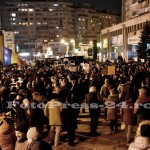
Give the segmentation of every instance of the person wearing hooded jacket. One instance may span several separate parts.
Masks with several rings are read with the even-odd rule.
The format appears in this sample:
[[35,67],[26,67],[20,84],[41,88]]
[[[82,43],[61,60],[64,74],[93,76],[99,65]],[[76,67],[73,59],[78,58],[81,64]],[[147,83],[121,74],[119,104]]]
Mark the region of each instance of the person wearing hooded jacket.
[[45,142],[40,138],[38,130],[36,127],[33,127],[29,129],[27,133],[28,146],[26,150],[52,150],[52,149],[51,145]]
[[28,130],[28,123],[24,122],[23,122],[17,126],[15,130],[16,135],[17,139],[15,146],[15,150],[21,150],[19,149],[23,150],[26,150],[28,145],[28,143],[27,139],[26,134]]
[[133,143],[131,143],[128,150],[150,150],[150,121],[148,120],[143,120],[142,123],[141,121],[137,130],[136,136]]

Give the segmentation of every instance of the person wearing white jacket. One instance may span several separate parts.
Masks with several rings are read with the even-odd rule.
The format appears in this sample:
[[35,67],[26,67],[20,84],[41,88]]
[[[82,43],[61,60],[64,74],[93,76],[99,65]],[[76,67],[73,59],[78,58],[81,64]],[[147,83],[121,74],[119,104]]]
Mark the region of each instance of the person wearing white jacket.
[[129,149],[127,150],[150,150],[150,121],[148,120],[144,120],[146,121],[142,121],[139,125],[138,129],[137,130],[137,136],[135,138],[134,142],[130,144]]

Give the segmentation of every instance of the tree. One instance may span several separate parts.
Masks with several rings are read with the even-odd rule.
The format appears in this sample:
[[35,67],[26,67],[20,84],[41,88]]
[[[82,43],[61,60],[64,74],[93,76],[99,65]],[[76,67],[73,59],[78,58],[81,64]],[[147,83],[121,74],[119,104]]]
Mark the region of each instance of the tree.
[[137,52],[138,58],[147,58],[145,57],[149,56],[150,52],[150,22],[147,21],[144,27],[143,28],[142,32],[141,30],[140,42],[138,44],[138,48]]

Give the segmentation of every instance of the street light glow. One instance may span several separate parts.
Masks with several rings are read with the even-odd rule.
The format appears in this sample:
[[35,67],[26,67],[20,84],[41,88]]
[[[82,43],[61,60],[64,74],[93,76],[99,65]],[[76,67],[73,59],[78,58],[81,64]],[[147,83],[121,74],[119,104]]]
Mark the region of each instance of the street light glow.
[[30,55],[30,53],[25,52],[23,53],[18,54],[23,57],[26,57]]
[[65,43],[65,40],[63,39],[62,38],[60,42],[62,43]]
[[71,43],[75,43],[75,40],[73,39],[70,40]]

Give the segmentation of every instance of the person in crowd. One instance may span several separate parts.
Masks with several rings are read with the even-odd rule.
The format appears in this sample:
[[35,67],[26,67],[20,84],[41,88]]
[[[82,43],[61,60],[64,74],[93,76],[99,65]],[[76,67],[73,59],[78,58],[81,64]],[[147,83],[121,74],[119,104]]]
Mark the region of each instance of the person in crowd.
[[[100,98],[104,103],[104,105],[106,101],[107,101],[109,93],[110,80],[106,78],[104,81],[104,83],[101,88],[100,93]],[[107,120],[107,109],[105,106],[104,115],[104,119]]]
[[24,122],[22,121],[28,122],[28,119],[29,115],[27,110],[29,109],[29,102],[27,98],[26,97],[26,91],[24,89],[20,89],[18,92],[18,94],[13,102],[13,106],[16,113],[17,125],[19,125],[19,123]]
[[39,94],[41,93],[35,92],[32,94],[33,98],[33,99],[30,104],[30,109],[28,110],[29,112],[29,126],[32,127],[36,127],[39,133],[42,133],[44,126],[45,125],[47,124],[46,119],[48,119],[44,116],[43,105],[42,100],[42,96]]
[[117,90],[113,87],[111,86],[109,89],[110,95],[108,96],[108,100],[106,101],[107,113],[107,118],[110,122],[110,126],[111,134],[115,133],[114,134],[118,132],[118,117],[117,115],[118,109],[116,105],[118,104],[119,100],[119,95],[117,94]]
[[26,150],[28,146],[28,143],[26,135],[28,130],[28,123],[24,122],[23,122],[17,126],[15,130],[16,135],[17,139],[15,146],[15,150]]
[[1,111],[1,112],[6,113],[7,111],[7,105],[8,97],[11,92],[9,85],[9,82],[7,81],[5,81],[3,86],[0,90],[0,101],[1,105],[0,103],[1,109],[0,107]]
[[139,96],[135,103],[134,108],[134,114],[138,115],[137,116],[137,121],[138,123],[143,120],[150,120],[149,112],[150,113],[149,109],[147,109],[147,103],[149,106],[150,100],[150,96],[146,95],[149,93],[147,93],[148,91],[147,87],[144,86],[144,88],[143,86],[140,90],[139,88]]
[[[90,123],[90,131],[89,135],[92,136],[100,135],[97,131],[98,121],[100,113],[99,102],[96,90],[96,88],[97,87],[93,86],[89,88],[89,93],[85,95],[86,103],[88,104],[89,108],[91,122]],[[95,105],[92,105],[93,104]]]
[[[6,103],[11,103],[12,105],[12,103],[16,97],[18,93],[17,94],[17,89],[14,85],[14,87],[12,87],[11,92],[8,97],[8,102]],[[8,109],[6,110],[11,112],[11,115],[14,119],[15,113],[15,112],[13,108],[13,107],[9,108],[6,108]],[[8,105],[9,107],[9,104]]]
[[[50,129],[49,138],[50,136],[50,143],[52,144],[54,140],[54,145],[57,146],[59,145],[60,139],[60,135],[62,127],[62,119],[61,115],[62,107],[62,103],[58,100],[59,98],[58,94],[52,93],[52,97],[51,101],[48,102],[45,107],[44,112],[45,116],[48,117],[49,121]],[[54,138],[55,136],[55,140]]]
[[76,144],[74,143],[75,137],[75,131],[77,128],[77,120],[76,109],[74,108],[73,107],[74,102],[73,101],[71,98],[71,96],[67,96],[69,97],[66,100],[66,108],[65,106],[62,110],[62,129],[63,131],[67,131],[67,136],[69,143],[70,146],[74,146]]
[[6,115],[4,117],[3,115],[0,119],[0,146],[2,150],[14,150],[15,148],[16,137],[15,134],[14,123],[13,118],[10,117]]
[[59,94],[61,102],[64,103],[66,102],[66,98],[68,97],[69,92],[71,88],[70,84],[67,77],[62,77],[62,79],[61,77],[59,81],[60,85],[60,90]]
[[146,120],[144,120],[141,122],[140,123],[137,130],[136,136],[133,143],[131,143],[128,150],[150,150],[150,121]]
[[130,143],[131,141],[131,134],[134,123],[134,110],[133,112],[134,108],[134,104],[133,104],[131,95],[129,95],[131,94],[127,95],[126,94],[125,99],[127,101],[123,102],[122,101],[121,114],[122,121],[125,125],[126,135],[127,139],[127,143]]
[[121,77],[120,80],[120,82],[117,89],[119,92],[119,97],[120,101],[125,101],[126,89],[126,83],[125,85],[126,81],[125,77]]
[[27,136],[28,146],[26,150],[52,150],[52,149],[51,145],[45,142],[40,138],[39,133],[36,127],[33,127],[29,129],[27,133]]
[[146,83],[146,85],[144,86],[146,86],[148,90],[147,94],[148,94],[149,97],[150,95],[150,77],[147,77],[145,81]]

